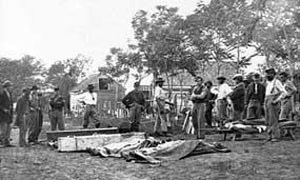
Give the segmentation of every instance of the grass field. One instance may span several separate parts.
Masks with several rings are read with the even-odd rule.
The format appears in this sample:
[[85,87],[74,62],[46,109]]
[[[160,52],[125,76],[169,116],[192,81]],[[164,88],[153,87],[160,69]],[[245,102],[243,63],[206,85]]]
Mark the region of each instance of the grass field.
[[[93,157],[86,153],[60,153],[53,149],[45,145],[37,145],[27,148],[14,147],[10,148],[0,148],[0,180],[41,180],[53,179],[62,180],[74,179],[83,180],[92,180],[96,179],[111,180],[173,180],[180,179],[184,180],[217,179],[300,179],[300,134],[298,131],[296,135],[298,140],[295,141],[285,140],[275,143],[263,143],[264,135],[259,135],[255,136],[249,135],[244,136],[243,141],[223,141],[223,136],[216,134],[207,136],[207,142],[219,141],[233,151],[229,153],[213,154],[208,154],[189,157],[178,161],[164,162],[160,165],[142,164],[127,162],[122,159]],[[194,137],[190,135],[177,134],[173,139],[193,139]],[[49,128],[49,124],[46,120],[41,138],[45,138],[45,131]],[[69,122],[67,127],[71,128],[80,124],[80,122]],[[144,126],[150,128],[151,122]]]

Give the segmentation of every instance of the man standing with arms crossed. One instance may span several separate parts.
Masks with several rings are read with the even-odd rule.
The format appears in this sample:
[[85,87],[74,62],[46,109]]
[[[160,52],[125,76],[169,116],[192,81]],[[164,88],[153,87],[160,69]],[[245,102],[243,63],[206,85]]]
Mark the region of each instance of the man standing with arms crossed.
[[205,127],[205,108],[206,98],[208,93],[208,89],[203,85],[203,81],[202,77],[198,76],[194,78],[197,84],[194,88],[192,92],[191,99],[193,103],[192,116],[192,120],[195,131],[196,137],[198,139],[205,139],[205,133],[201,130],[200,129]]
[[281,82],[277,79],[275,78],[276,74],[276,72],[274,68],[270,68],[265,71],[266,75],[267,82],[266,83],[266,88],[265,109],[265,117],[268,128],[269,136],[269,140],[273,142],[274,142],[278,141],[280,134],[278,125],[278,121],[280,108],[280,101],[284,98],[286,97],[287,93],[284,87]]
[[1,144],[5,147],[9,147],[11,146],[9,140],[10,142],[11,126],[13,115],[13,104],[11,92],[12,90],[12,85],[11,81],[7,80],[2,84],[3,88],[3,90],[0,95],[0,144]]
[[140,84],[139,82],[135,82],[134,85],[134,90],[130,92],[122,99],[122,103],[128,108],[130,112],[131,126],[131,131],[138,132],[140,123],[141,114],[145,104],[145,99],[143,94],[140,90],[139,92]]

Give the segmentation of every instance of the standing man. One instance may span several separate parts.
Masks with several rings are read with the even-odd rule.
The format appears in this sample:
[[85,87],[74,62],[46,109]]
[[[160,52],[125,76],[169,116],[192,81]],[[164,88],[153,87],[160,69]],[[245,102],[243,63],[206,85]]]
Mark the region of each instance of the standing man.
[[100,121],[97,116],[96,108],[97,102],[97,94],[98,93],[94,92],[94,88],[93,84],[88,84],[88,88],[87,86],[88,92],[85,92],[79,99],[79,101],[83,103],[85,105],[84,120],[83,124],[83,128],[88,128],[89,123],[89,118],[92,118],[93,120],[93,122],[92,127],[99,128],[100,126]]
[[253,76],[253,82],[250,83],[246,90],[245,101],[246,117],[248,119],[260,119],[262,113],[265,96],[265,86],[260,82],[261,80],[260,75],[259,73],[255,73]]
[[227,102],[226,98],[228,94],[232,92],[232,90],[228,84],[226,82],[225,84],[226,78],[223,76],[221,76],[217,78],[218,82],[218,93],[216,101],[217,105],[218,119],[222,122],[228,118],[227,113]]
[[7,80],[2,84],[3,90],[1,94],[0,95],[0,144],[5,145],[3,146],[8,147],[12,146],[9,141],[10,141],[11,126],[13,115],[13,104],[11,92],[12,90],[12,85],[11,81]]
[[269,133],[269,140],[273,142],[277,142],[280,135],[278,124],[279,113],[280,109],[280,102],[287,94],[286,90],[282,84],[279,80],[275,78],[276,74],[276,72],[274,68],[270,68],[265,71],[266,75],[267,82],[266,83],[266,87],[265,108],[265,115],[266,123],[269,129],[268,131]]
[[22,96],[19,97],[17,101],[16,107],[16,111],[17,117],[16,115],[16,120],[15,124],[19,127],[19,146],[22,147],[27,146],[26,139],[27,125],[28,122],[26,121],[30,120],[28,114],[29,116],[30,106],[30,90],[29,88],[25,88],[24,87]]
[[37,144],[38,142],[38,138],[40,133],[42,129],[42,125],[43,121],[41,97],[42,94],[37,91],[39,88],[35,85],[31,87],[30,106],[30,110],[29,117],[30,119],[28,123],[29,130],[28,139],[28,143],[32,144],[30,145]]
[[65,105],[65,103],[62,96],[61,96],[59,92],[59,88],[57,87],[55,87],[54,90],[54,94],[51,98],[50,96],[50,116],[51,130],[54,131],[58,128],[59,130],[63,130],[65,129],[63,117],[63,109]]
[[287,92],[287,95],[281,101],[281,108],[279,118],[279,120],[286,120],[291,118],[292,112],[295,112],[295,107],[293,97],[295,93],[296,95],[297,90],[293,83],[288,79],[289,77],[288,73],[284,72],[282,72],[279,74],[279,78],[284,87]]
[[236,74],[235,76],[234,74],[233,80],[234,80],[236,85],[233,90],[228,96],[231,101],[232,101],[233,107],[233,121],[239,120],[243,119],[242,118],[244,107],[244,103],[245,89],[243,80],[243,76],[240,74]]
[[205,116],[206,122],[209,127],[212,127],[212,112],[214,105],[215,97],[216,99],[216,94],[212,93],[211,90],[211,89],[213,85],[211,81],[207,81],[206,80],[205,85],[208,91],[206,92],[208,92],[207,97],[207,101],[205,105]]
[[[154,82],[156,83],[154,95],[154,106],[156,119],[154,127],[154,134],[157,135],[168,136],[167,131],[168,131],[167,126],[166,114],[165,105],[167,97],[166,98],[166,93],[163,89],[162,86],[163,88],[164,79],[161,77],[160,77]],[[159,132],[159,128],[160,126],[160,131],[162,132]]]
[[140,88],[140,84],[139,82],[135,82],[134,85],[134,90],[130,92],[122,99],[122,103],[129,109],[131,122],[131,131],[138,132],[139,130],[140,120],[142,111],[143,111],[145,103],[145,99],[143,93],[138,89]]
[[199,129],[204,128],[205,124],[205,105],[208,92],[207,88],[203,85],[203,81],[202,77],[198,76],[195,79],[196,83],[197,83],[192,92],[191,99],[193,103],[192,116],[192,120],[194,128],[196,133],[197,139],[205,139],[205,133],[201,130]]

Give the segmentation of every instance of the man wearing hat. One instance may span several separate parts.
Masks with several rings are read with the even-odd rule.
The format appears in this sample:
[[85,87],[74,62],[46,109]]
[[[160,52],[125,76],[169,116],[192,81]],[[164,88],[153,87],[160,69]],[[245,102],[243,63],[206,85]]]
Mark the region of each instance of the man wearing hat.
[[140,123],[141,114],[145,104],[145,99],[143,93],[139,90],[140,86],[140,84],[139,82],[135,82],[134,85],[134,90],[130,92],[122,99],[122,103],[129,109],[131,122],[131,131],[133,131],[138,132]]
[[86,92],[79,98],[79,102],[81,102],[85,105],[84,120],[83,124],[83,128],[88,128],[88,127],[90,123],[89,118],[91,118],[93,119],[93,123],[90,125],[94,128],[99,128],[100,126],[100,121],[97,116],[96,108],[97,102],[97,93],[94,92],[94,85],[92,84],[88,84],[88,88],[87,86],[88,92]]
[[205,104],[207,100],[208,90],[203,84],[203,80],[202,77],[198,76],[196,78],[195,76],[196,85],[192,91],[191,98],[191,99],[193,103],[192,116],[192,120],[195,131],[195,133],[197,137],[197,139],[205,139],[205,133],[201,130],[200,129],[205,127]]
[[277,79],[275,78],[276,74],[276,72],[274,68],[270,68],[265,71],[266,75],[266,81],[267,79],[266,86],[265,109],[265,117],[268,128],[269,136],[269,140],[273,142],[277,142],[280,135],[278,124],[279,115],[278,113],[280,110],[280,101],[284,98],[286,97],[287,93],[284,87],[281,82]]
[[[156,119],[154,127],[154,134],[157,135],[167,136],[168,135],[167,132],[168,131],[167,124],[166,114],[165,105],[167,97],[166,94],[165,90],[163,90],[163,86],[164,80],[162,77],[158,77],[155,82],[156,86],[155,85],[154,96],[154,107],[155,111]],[[160,130],[159,128],[160,126]]]
[[63,109],[65,105],[65,103],[62,96],[59,93],[59,89],[60,88],[56,87],[54,89],[54,93],[50,98],[50,100],[49,105],[50,103],[49,115],[51,127],[51,130],[54,131],[58,128],[59,130],[63,130],[65,129],[63,117]]
[[254,73],[253,77],[252,75],[253,82],[250,83],[246,90],[245,101],[246,117],[248,119],[260,119],[262,113],[265,96],[265,87],[261,82],[261,78],[259,73]]
[[228,94],[232,92],[232,90],[228,84],[226,82],[225,84],[226,78],[224,76],[220,76],[217,78],[218,82],[218,92],[216,100],[217,108],[217,112],[219,121],[223,122],[224,120],[228,118],[227,111],[227,103],[226,98]]
[[3,90],[0,95],[0,144],[1,144],[7,147],[11,146],[9,140],[10,140],[11,126],[13,115],[13,104],[11,90],[12,92],[12,85],[11,81],[7,80],[2,84]]
[[233,115],[232,120],[234,121],[243,119],[242,118],[242,116],[244,108],[244,103],[245,89],[243,81],[243,76],[240,74],[236,74],[235,76],[234,74],[233,80],[234,80],[236,85],[233,89],[233,90],[228,96],[232,103],[233,107]]
[[286,72],[281,72],[279,75],[279,79],[283,85],[287,93],[286,97],[281,100],[281,108],[279,118],[279,120],[286,120],[291,118],[292,112],[295,112],[295,107],[293,98],[297,91],[297,89],[293,83],[293,82],[289,80],[289,74]]
[[29,117],[30,119],[28,123],[29,132],[28,135],[28,143],[32,145],[38,143],[38,138],[40,133],[42,129],[43,119],[42,105],[41,94],[38,93],[38,89],[40,89],[35,85],[31,87],[30,104],[30,110]]
[[15,125],[19,127],[19,146],[22,147],[27,146],[26,139],[25,140],[27,129],[27,124],[30,119],[29,120],[30,102],[30,90],[29,88],[25,88],[22,90],[23,94],[18,98],[16,105],[16,115],[17,113]]

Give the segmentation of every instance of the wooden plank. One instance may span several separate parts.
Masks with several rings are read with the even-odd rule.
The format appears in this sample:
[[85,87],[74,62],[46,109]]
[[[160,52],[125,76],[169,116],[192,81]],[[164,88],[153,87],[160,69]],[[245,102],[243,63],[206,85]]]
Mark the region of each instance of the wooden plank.
[[96,134],[111,134],[118,133],[118,128],[116,127],[112,127],[110,128],[104,128],[86,129],[76,129],[68,130],[48,131],[47,133],[47,137],[48,141],[57,141],[59,137],[65,137],[80,136],[84,136]]
[[141,139],[141,140],[145,139],[145,133],[126,133],[124,134],[101,134],[89,136],[69,137],[62,137],[58,138],[58,151],[63,152],[64,152],[84,151],[88,148],[97,148],[108,144],[122,142],[126,140],[137,139]]

